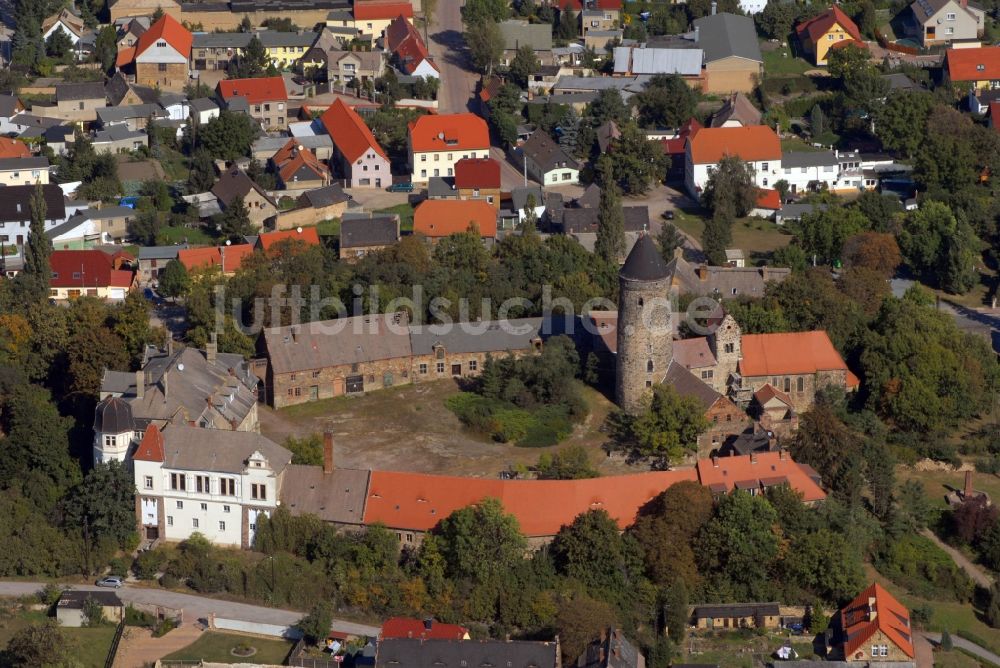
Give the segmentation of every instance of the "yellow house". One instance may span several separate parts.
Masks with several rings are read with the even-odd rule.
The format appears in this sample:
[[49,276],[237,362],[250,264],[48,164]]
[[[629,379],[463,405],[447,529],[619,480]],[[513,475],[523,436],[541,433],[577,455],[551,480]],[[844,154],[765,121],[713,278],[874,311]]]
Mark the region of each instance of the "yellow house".
[[857,25],[835,4],[830,9],[817,16],[802,23],[795,29],[804,51],[810,55],[816,65],[820,66],[828,64],[828,54],[831,48],[837,48],[851,42],[861,45],[864,43]]
[[390,23],[401,15],[412,23],[413,9],[411,2],[367,3],[355,2],[353,10],[353,26],[360,34],[378,37],[384,34]]
[[281,32],[268,30],[259,33],[260,40],[270,57],[273,65],[279,69],[288,69],[308,52],[317,39],[317,33],[309,31],[300,33],[294,32]]
[[19,158],[0,158],[0,185],[4,186],[44,184],[49,184],[49,163],[46,157],[21,157]]

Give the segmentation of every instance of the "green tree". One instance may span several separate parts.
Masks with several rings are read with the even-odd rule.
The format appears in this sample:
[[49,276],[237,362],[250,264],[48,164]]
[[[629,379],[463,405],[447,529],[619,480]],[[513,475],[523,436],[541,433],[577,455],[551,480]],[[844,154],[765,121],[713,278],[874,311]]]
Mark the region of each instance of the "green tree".
[[140,211],[137,216],[130,221],[128,225],[128,233],[133,240],[144,246],[151,246],[155,245],[162,226],[161,220],[155,211]]
[[209,156],[224,160],[234,160],[249,154],[251,144],[259,135],[259,129],[251,117],[245,114],[223,110],[218,117],[212,118],[206,125],[199,127],[198,140],[198,148],[206,150]]
[[957,219],[945,205],[938,202],[927,202],[921,208],[906,215],[899,237],[899,245],[908,264],[926,280],[953,294],[963,294],[972,288],[980,279],[975,265],[981,248],[981,242],[967,223]]
[[228,204],[218,218],[218,223],[221,234],[226,238],[232,240],[239,240],[248,235],[253,234],[254,228],[250,220],[249,211],[242,197],[236,197]]
[[988,602],[985,609],[985,620],[990,627],[995,628],[1000,628],[1000,587],[995,583],[989,588],[988,598]]
[[598,162],[596,171],[601,185],[616,184],[623,193],[630,195],[641,195],[648,191],[652,184],[665,179],[668,163],[668,159],[657,142],[650,141],[633,121],[620,126],[622,136],[617,140],[615,151],[602,155]]
[[723,497],[717,506],[715,519],[705,525],[697,540],[697,548],[700,570],[708,575],[716,587],[720,587],[736,600],[768,599],[773,587],[770,576],[771,570],[780,552],[780,532],[776,531],[777,515],[766,498],[738,492]]
[[285,440],[284,447],[292,453],[292,464],[301,465],[322,466],[324,463],[324,446],[323,437],[319,434],[314,433],[300,438],[290,436]]
[[64,58],[68,54],[72,55],[73,44],[70,38],[61,28],[53,32],[46,41],[45,46],[45,51],[47,55],[53,58],[60,59]]
[[520,46],[510,64],[508,72],[510,76],[517,85],[523,89],[527,88],[530,76],[536,73],[541,66],[541,62],[536,55],[533,46],[529,44],[525,44]]
[[732,244],[732,228],[735,222],[731,214],[720,210],[710,218],[706,223],[702,238],[703,249],[711,264],[719,266],[724,265],[727,260],[725,251]]
[[321,601],[314,606],[307,615],[297,622],[296,627],[302,632],[304,637],[308,643],[315,645],[325,640],[329,634],[333,618],[333,610],[331,604],[326,601]]
[[158,288],[161,294],[168,297],[177,297],[184,296],[187,292],[190,286],[190,277],[185,267],[180,261],[173,259],[167,263],[167,264],[158,276]]
[[134,368],[139,368],[145,347],[152,339],[152,330],[150,324],[150,304],[139,291],[131,291],[123,302],[114,307],[112,314],[114,332],[122,341]]
[[611,605],[606,601],[593,598],[585,594],[579,593],[574,595],[563,597],[559,602],[554,626],[559,635],[564,665],[571,665],[586,649],[588,644],[599,637],[602,632],[618,625],[617,615]]
[[901,485],[898,495],[899,508],[911,531],[919,531],[928,526],[934,519],[937,513],[935,506],[928,497],[923,484],[916,480],[907,480]]
[[640,586],[643,568],[641,553],[631,536],[621,534],[617,523],[605,510],[591,510],[576,517],[572,524],[562,527],[552,542],[550,549],[557,571],[583,584],[592,597],[614,602],[623,609]]
[[658,586],[669,587],[681,579],[689,591],[694,591],[701,582],[692,545],[695,538],[712,517],[714,502],[708,489],[694,481],[685,481],[673,485],[640,510],[635,522],[628,530],[635,538],[643,551],[647,576]]
[[504,48],[504,39],[497,23],[489,21],[475,22],[466,30],[465,37],[475,68],[488,76],[492,75],[493,70],[502,56]]
[[624,214],[617,187],[612,183],[604,187],[601,192],[597,233],[594,250],[595,254],[607,262],[617,265],[625,258],[626,244],[624,224]]
[[487,23],[497,24],[509,18],[511,10],[509,3],[504,0],[466,0],[462,8],[462,16],[466,26],[470,27]]
[[799,244],[790,244],[782,248],[778,249],[773,253],[772,258],[774,265],[780,267],[787,267],[795,271],[805,271],[810,261],[805,252]]
[[791,450],[796,461],[808,464],[817,470],[834,497],[849,506],[859,503],[863,489],[863,437],[850,429],[828,404],[820,402],[801,416],[800,427]]
[[683,578],[677,578],[671,586],[666,590],[664,604],[664,625],[670,638],[674,643],[679,644],[683,642],[689,621],[688,592],[687,587]]
[[802,587],[827,601],[835,602],[849,598],[863,586],[864,576],[860,551],[841,534],[825,529],[819,529],[814,532],[795,535],[782,565],[786,581]]
[[891,94],[883,105],[876,110],[874,121],[875,133],[886,149],[898,152],[905,157],[915,156],[926,136],[927,123],[933,104],[933,98],[930,93],[915,91],[902,91]]
[[117,51],[117,34],[113,25],[106,25],[99,29],[95,40],[94,57],[101,64],[101,68],[105,73],[109,72],[115,63]]
[[755,22],[762,33],[767,37],[784,41],[790,35],[793,26],[798,19],[800,10],[797,5],[786,3],[772,3],[768,2],[761,13],[754,16]]
[[757,188],[755,184],[753,167],[736,156],[725,156],[719,163],[717,167],[709,170],[709,175],[702,196],[702,204],[714,213],[718,212],[730,217],[745,217],[755,205],[757,198]]
[[188,183],[192,191],[198,193],[206,192],[211,189],[216,180],[215,167],[210,153],[204,149],[199,149],[194,152],[191,162],[191,168],[189,174]]
[[639,117],[644,126],[653,128],[678,127],[694,116],[698,100],[698,94],[678,75],[656,75],[649,80],[644,90],[635,97]]
[[30,212],[29,235],[24,250],[24,262],[22,271],[18,275],[16,281],[17,290],[23,303],[27,305],[38,304],[49,296],[49,284],[52,274],[50,260],[52,249],[52,242],[45,233],[44,225],[47,213],[47,209],[42,185],[36,185],[30,201]]
[[99,601],[92,597],[88,597],[84,600],[83,609],[83,614],[86,620],[84,626],[91,627],[98,627],[104,625],[107,620],[105,619],[103,607]]
[[231,61],[227,73],[228,77],[232,79],[255,78],[267,76],[271,74],[273,67],[269,53],[257,35],[253,35],[243,52]]
[[869,229],[871,223],[856,208],[831,206],[823,210],[818,210],[803,215],[801,220],[795,227],[795,232],[801,246],[807,257],[821,264],[832,264],[841,259],[843,247],[846,240]]
[[628,426],[627,432],[628,440],[635,444],[640,453],[647,456],[659,456],[671,461],[679,460],[684,454],[695,450],[698,436],[707,429],[709,425],[701,405],[692,397],[681,395],[671,386],[667,384],[654,385],[651,397],[648,401],[648,408],[638,415],[627,420]]
[[13,666],[61,666],[71,659],[68,642],[63,633],[54,619],[49,619],[41,623],[29,625],[15,632],[8,642],[6,650],[6,656]]
[[488,498],[479,503],[456,511],[442,521],[437,532],[441,553],[447,565],[448,573],[453,577],[485,582],[499,577],[510,570],[523,559],[527,544],[515,517],[505,513],[499,500]]
[[953,641],[949,632],[946,628],[941,634],[940,646],[943,651],[949,652],[953,650],[954,646]]
[[811,133],[814,138],[824,134],[826,130],[826,119],[822,108],[819,104],[815,104],[812,109],[809,116]]
[[665,261],[669,262],[673,260],[675,252],[678,248],[682,248],[685,240],[683,235],[679,231],[672,223],[664,223],[657,234],[657,240],[659,244],[661,253]]
[[578,22],[574,15],[571,11],[564,10],[560,10],[559,15],[558,22],[555,27],[555,36],[558,40],[567,41],[575,39],[579,33]]
[[554,453],[543,453],[539,458],[536,468],[539,479],[572,480],[598,477],[599,473],[591,464],[587,451],[582,445],[574,444],[565,447]]

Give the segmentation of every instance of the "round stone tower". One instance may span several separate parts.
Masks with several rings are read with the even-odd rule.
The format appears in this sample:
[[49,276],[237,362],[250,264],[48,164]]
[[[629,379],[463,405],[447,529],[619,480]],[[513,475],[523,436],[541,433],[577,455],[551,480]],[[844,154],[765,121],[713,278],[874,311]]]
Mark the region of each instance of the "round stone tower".
[[111,396],[98,403],[95,412],[93,457],[95,465],[113,460],[124,462],[135,434],[134,422],[130,405],[123,398]]
[[654,385],[662,381],[672,360],[672,319],[670,299],[671,276],[667,264],[650,236],[644,234],[637,241],[619,273],[619,294],[616,365],[616,402],[626,412],[634,414],[641,410],[644,397]]

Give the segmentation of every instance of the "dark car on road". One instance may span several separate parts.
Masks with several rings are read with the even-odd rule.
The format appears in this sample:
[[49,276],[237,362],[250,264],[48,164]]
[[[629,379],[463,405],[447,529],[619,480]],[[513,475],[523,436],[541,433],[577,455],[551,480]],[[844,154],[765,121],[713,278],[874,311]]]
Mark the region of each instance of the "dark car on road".
[[414,184],[411,182],[401,182],[399,183],[395,183],[391,185],[387,188],[388,192],[395,192],[408,193],[413,192],[414,188]]

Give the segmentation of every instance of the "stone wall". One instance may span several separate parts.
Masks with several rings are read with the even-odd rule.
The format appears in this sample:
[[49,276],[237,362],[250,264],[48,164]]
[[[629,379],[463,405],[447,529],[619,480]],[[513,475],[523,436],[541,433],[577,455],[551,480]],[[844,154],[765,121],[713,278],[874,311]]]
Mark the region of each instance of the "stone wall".
[[136,84],[154,87],[169,91],[180,92],[189,81],[189,72],[187,62],[183,63],[167,63],[165,71],[161,71],[158,63],[136,63]]
[[364,393],[386,387],[410,383],[410,357],[403,357],[362,363],[355,365],[341,365],[320,369],[281,374],[271,374],[272,380],[270,390],[273,405],[277,408],[323,399],[331,398],[348,393],[347,378],[361,376]]
[[832,385],[846,389],[846,370],[831,370],[806,374],[790,375],[771,377],[748,377],[743,379],[755,392],[768,383],[789,396],[797,413],[803,412],[810,409],[814,403],[816,392],[821,388]]
[[705,416],[710,424],[707,430],[699,436],[697,454],[699,458],[705,458],[711,456],[713,451],[721,447],[728,437],[740,434],[752,425],[752,421],[747,414],[732,402],[721,396],[706,412]]
[[670,277],[654,281],[637,281],[622,277],[620,281],[619,316],[617,334],[616,401],[621,408],[630,413],[634,413],[641,409],[644,397],[649,389],[663,378],[672,358],[672,345],[671,308],[666,296],[670,293]]

